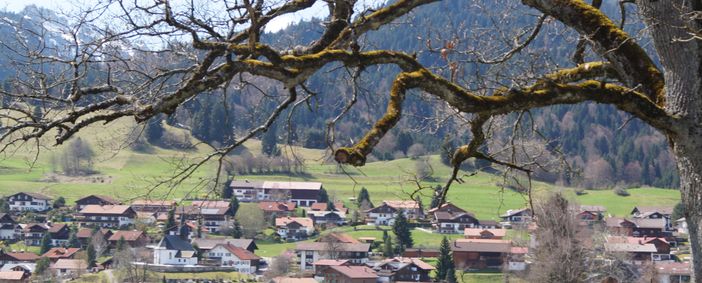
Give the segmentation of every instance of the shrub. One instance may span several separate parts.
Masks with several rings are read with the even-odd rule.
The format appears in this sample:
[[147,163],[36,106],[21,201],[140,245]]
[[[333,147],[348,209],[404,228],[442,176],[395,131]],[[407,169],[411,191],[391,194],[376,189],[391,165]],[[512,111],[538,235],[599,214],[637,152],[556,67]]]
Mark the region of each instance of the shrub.
[[614,188],[614,193],[620,196],[627,197],[625,196],[630,196],[630,194],[624,187],[618,186]]

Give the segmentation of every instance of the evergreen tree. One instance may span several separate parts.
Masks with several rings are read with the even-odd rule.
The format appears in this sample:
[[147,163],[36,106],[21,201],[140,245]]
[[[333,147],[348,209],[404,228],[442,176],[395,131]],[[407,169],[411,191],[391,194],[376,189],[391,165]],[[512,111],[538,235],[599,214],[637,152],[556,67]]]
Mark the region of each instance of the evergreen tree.
[[210,131],[213,125],[211,123],[211,114],[212,110],[211,103],[206,95],[205,98],[200,101],[200,108],[193,112],[195,112],[192,119],[191,132],[193,136],[203,141],[207,142],[211,142],[212,140],[210,135]]
[[225,198],[225,199],[234,197],[233,195],[233,191],[230,186],[232,181],[232,179],[230,178],[224,182],[222,192],[222,197]]
[[232,217],[235,216],[238,211],[240,207],[240,204],[237,197],[236,196],[232,196],[230,202],[230,212]]
[[336,208],[333,202],[331,200],[327,202],[327,210],[330,211],[336,211]]
[[236,239],[240,239],[243,235],[243,230],[242,232],[241,226],[238,221],[234,223],[234,228],[232,231],[232,237]]
[[318,199],[317,201],[320,203],[328,203],[329,201],[329,197],[327,191],[323,188],[321,188],[319,192]]
[[97,259],[96,249],[92,243],[91,242],[88,246],[86,251],[87,255],[86,262],[87,260],[88,267],[93,267]]
[[671,221],[675,221],[681,218],[685,217],[685,206],[682,202],[678,202],[674,207],[674,209],[671,216]]
[[78,238],[77,237],[77,230],[75,226],[72,226],[70,230],[69,238],[67,244],[68,247],[73,248],[81,248],[81,244]]
[[43,254],[50,250],[51,248],[51,240],[52,240],[51,236],[49,232],[46,232],[43,237],[41,241],[40,249],[40,253]]
[[275,156],[279,155],[279,151],[277,147],[277,129],[274,123],[268,129],[263,135],[261,141],[261,149],[262,153],[268,156]]
[[121,236],[116,245],[116,249],[117,251],[121,251],[124,250],[126,244],[126,240],[125,240],[124,236]]
[[170,210],[169,210],[166,223],[165,224],[163,230],[163,235],[166,236],[170,233],[168,232],[176,228],[175,214],[175,210],[174,208]]
[[446,280],[447,274],[450,270],[454,268],[454,264],[451,252],[450,245],[448,238],[444,236],[441,243],[439,252],[439,256],[437,261],[436,272],[436,280],[439,281]]
[[389,235],[388,236],[387,230],[383,230],[383,234],[382,238],[384,242],[388,239]]
[[145,127],[144,132],[146,138],[148,142],[155,145],[157,144],[161,144],[161,139],[165,131],[163,127],[162,122],[161,115],[160,117],[150,119],[147,123]]
[[48,257],[42,257],[37,260],[35,267],[34,274],[35,275],[41,275],[45,272],[47,271],[50,266],[51,262]]
[[230,141],[234,139],[233,132],[234,127],[233,122],[230,118],[234,114],[230,112],[233,110],[233,107],[227,107],[226,102],[222,101],[213,100],[213,109],[211,115],[210,114],[211,125],[217,125],[210,129],[210,136],[212,140],[223,144]]
[[407,151],[410,146],[414,143],[412,136],[408,133],[404,131],[402,131],[397,137],[397,142],[395,150],[401,151],[405,154],[407,154]]
[[386,257],[393,257],[394,255],[394,250],[392,242],[392,237],[384,233],[383,253],[383,256]]
[[202,259],[202,254],[199,245],[197,243],[193,243],[192,246],[195,251],[198,262],[200,262]]
[[357,203],[360,207],[364,200],[370,202],[370,196],[368,190],[364,187],[362,187],[357,198]]
[[61,196],[62,197],[58,197],[53,203],[53,208],[60,208],[64,206],[65,206],[65,198]]
[[407,219],[404,214],[400,212],[396,218],[394,223],[392,229],[396,237],[397,242],[398,246],[398,250],[401,254],[407,248],[411,248],[413,245],[413,240],[411,235],[411,231]]
[[318,149],[324,149],[327,147],[325,135],[322,131],[313,129],[308,131],[307,134],[303,147],[307,148]]
[[447,270],[446,279],[445,281],[448,283],[456,283],[458,282],[455,272],[456,274],[456,271],[454,267],[451,267]]

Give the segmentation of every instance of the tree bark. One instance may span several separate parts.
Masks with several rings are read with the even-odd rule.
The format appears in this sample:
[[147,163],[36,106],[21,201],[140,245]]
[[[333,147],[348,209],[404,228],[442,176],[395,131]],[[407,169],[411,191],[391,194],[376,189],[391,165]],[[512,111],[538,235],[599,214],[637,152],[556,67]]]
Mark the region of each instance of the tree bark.
[[682,1],[638,0],[637,4],[648,27],[661,60],[661,64],[665,70],[666,112],[679,116],[681,122],[677,125],[675,133],[669,135],[679,172],[681,197],[686,209],[685,214],[689,229],[693,267],[693,282],[702,282],[702,92],[702,40],[691,38],[690,30],[701,30],[702,20],[690,19],[691,12],[702,11],[702,1],[696,0]]

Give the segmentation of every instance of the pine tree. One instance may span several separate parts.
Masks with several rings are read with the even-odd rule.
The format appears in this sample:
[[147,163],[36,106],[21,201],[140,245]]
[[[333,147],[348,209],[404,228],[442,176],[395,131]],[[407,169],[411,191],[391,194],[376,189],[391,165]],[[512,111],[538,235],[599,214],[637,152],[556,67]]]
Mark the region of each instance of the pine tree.
[[318,199],[317,201],[320,203],[328,203],[329,201],[329,197],[327,191],[323,188],[321,188],[319,192]]
[[96,261],[97,257],[96,251],[94,246],[91,242],[88,246],[86,251],[87,255],[86,262],[87,260],[88,267],[93,267]]
[[385,257],[393,257],[394,255],[394,250],[392,242],[392,237],[384,233],[383,255]]
[[121,236],[118,241],[116,245],[116,249],[117,251],[121,251],[124,250],[126,244],[126,240],[125,240],[124,236]]
[[49,232],[46,232],[43,237],[41,241],[41,246],[40,244],[41,250],[40,248],[40,253],[43,254],[50,250],[51,248],[51,236]]
[[242,232],[241,225],[240,226],[239,222],[235,222],[233,231],[232,232],[232,237],[236,239],[240,239],[243,235],[243,230]]
[[444,236],[441,243],[439,252],[439,256],[437,261],[436,272],[436,280],[441,281],[445,279],[449,270],[454,268],[454,263],[452,257],[449,240],[446,236]]
[[403,212],[399,212],[397,217],[395,219],[392,229],[396,237],[397,242],[398,246],[398,250],[401,254],[407,248],[411,248],[413,245],[413,241],[408,221]]
[[78,238],[77,237],[77,232],[75,227],[71,227],[68,241],[67,243],[68,247],[75,248],[81,248],[81,244]]
[[169,209],[167,220],[163,228],[163,235],[166,236],[168,235],[171,230],[175,229],[176,225],[175,216],[175,209],[171,209],[170,211]]
[[368,190],[364,187],[362,187],[359,193],[357,200],[357,203],[360,207],[364,200],[370,202],[370,198]]
[[456,283],[458,282],[455,272],[456,274],[456,271],[454,267],[451,267],[447,270],[446,279],[445,281],[448,283]]
[[162,120],[160,116],[158,118],[154,118],[149,120],[146,125],[144,130],[145,136],[148,142],[152,144],[161,144],[161,140],[165,131],[162,124]]
[[232,196],[230,202],[230,208],[231,216],[234,217],[238,211],[240,207],[240,204],[237,197],[236,196]]

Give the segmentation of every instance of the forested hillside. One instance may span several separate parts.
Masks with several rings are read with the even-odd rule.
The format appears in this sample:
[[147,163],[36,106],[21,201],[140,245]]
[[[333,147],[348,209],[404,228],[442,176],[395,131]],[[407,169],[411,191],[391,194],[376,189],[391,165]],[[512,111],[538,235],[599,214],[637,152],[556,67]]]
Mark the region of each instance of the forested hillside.
[[[359,42],[360,48],[369,47],[414,52],[423,64],[476,90],[487,94],[499,86],[511,87],[509,78],[516,73],[532,72],[538,74],[549,67],[574,65],[569,59],[579,39],[572,33],[562,32],[563,28],[547,24],[531,45],[513,58],[510,62],[529,62],[518,66],[486,63],[487,58],[499,58],[512,42],[508,40],[511,34],[521,34],[522,41],[537,21],[538,13],[528,10],[520,5],[516,13],[511,6],[495,0],[473,1],[452,0],[423,6],[396,25],[389,25],[368,34]],[[611,107],[592,104],[559,106],[536,110],[524,115],[515,114],[495,122],[494,137],[511,136],[511,125],[518,119],[522,120],[522,127],[537,130],[521,137],[520,141],[534,148],[547,149],[549,153],[539,156],[546,163],[554,163],[537,171],[536,177],[546,181],[585,187],[609,187],[618,183],[676,188],[678,179],[671,153],[664,137],[636,119]],[[293,114],[287,113],[295,128],[290,128],[283,118],[265,135],[264,140],[300,145],[310,148],[324,148],[328,146],[325,140],[327,123],[339,115],[353,98],[354,88],[357,94],[355,106],[336,122],[334,135],[336,145],[347,145],[357,140],[383,112],[388,100],[388,91],[393,79],[389,67],[370,68],[360,73],[357,85],[353,87],[351,70],[331,66],[315,75],[306,84],[305,100],[295,105]],[[230,85],[226,91],[199,96],[169,117],[163,117],[171,125],[189,129],[194,136],[209,143],[220,144],[235,138],[263,121],[284,92],[282,86],[257,78],[241,76],[236,84]],[[407,156],[442,152],[442,147],[458,146],[467,140],[468,126],[464,120],[445,105],[416,92],[405,100],[403,126],[392,131],[375,149],[374,158],[386,160]],[[293,25],[279,32],[264,35],[264,39],[275,46],[295,52],[296,44],[307,44],[323,30],[324,20],[314,20]],[[505,30],[504,42],[488,42],[485,27],[494,26],[496,22],[509,22],[511,26],[524,26],[524,30]],[[28,9],[21,15],[4,14],[5,19],[30,21],[37,18],[35,9]],[[617,19],[619,14],[615,3],[605,3],[603,9]],[[629,25],[629,32],[640,36],[642,42],[648,42],[638,25]],[[559,152],[573,169],[566,173],[558,162]],[[477,42],[494,46],[481,51],[467,50]],[[466,62],[461,69],[452,68],[447,58]],[[489,144],[490,150],[497,155],[505,144]],[[447,44],[453,44],[455,53],[445,54],[440,50]],[[13,34],[14,30],[4,27],[0,30],[4,39]],[[345,93],[346,101],[341,99],[324,93]],[[4,69],[0,75],[13,76],[12,70]],[[630,12],[629,23],[637,21]],[[10,60],[2,57],[3,66]],[[487,74],[496,80],[486,81]],[[268,150],[268,154],[275,154],[275,150]]]

